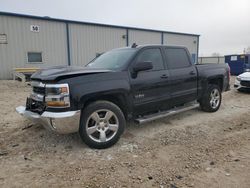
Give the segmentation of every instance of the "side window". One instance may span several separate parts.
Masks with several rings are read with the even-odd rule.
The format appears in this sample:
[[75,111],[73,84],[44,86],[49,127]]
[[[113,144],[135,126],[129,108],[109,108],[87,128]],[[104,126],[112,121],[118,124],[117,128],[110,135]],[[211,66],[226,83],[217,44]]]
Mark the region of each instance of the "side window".
[[174,69],[181,68],[189,67],[190,65],[190,63],[188,55],[185,49],[179,48],[165,48],[167,64],[170,69]]
[[29,52],[27,53],[28,59],[28,63],[42,63],[42,53],[40,52]]
[[141,52],[138,56],[136,62],[143,62],[147,61],[152,62],[153,66],[153,71],[165,69],[164,68],[163,60],[161,52],[159,48],[154,48],[156,49],[147,49]]

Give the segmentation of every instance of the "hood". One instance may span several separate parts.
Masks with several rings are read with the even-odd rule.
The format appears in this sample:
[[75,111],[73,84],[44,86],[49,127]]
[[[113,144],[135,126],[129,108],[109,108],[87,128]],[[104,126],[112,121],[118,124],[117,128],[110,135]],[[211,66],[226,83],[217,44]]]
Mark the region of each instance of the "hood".
[[240,74],[239,77],[244,80],[250,80],[250,72],[247,72]]
[[55,66],[57,67],[45,68],[47,69],[42,69],[38,71],[31,76],[31,79],[35,80],[39,80],[50,81],[60,79],[60,77],[74,76],[88,74],[94,74],[99,73],[112,72],[111,70],[99,69],[95,69],[87,67],[75,66]]

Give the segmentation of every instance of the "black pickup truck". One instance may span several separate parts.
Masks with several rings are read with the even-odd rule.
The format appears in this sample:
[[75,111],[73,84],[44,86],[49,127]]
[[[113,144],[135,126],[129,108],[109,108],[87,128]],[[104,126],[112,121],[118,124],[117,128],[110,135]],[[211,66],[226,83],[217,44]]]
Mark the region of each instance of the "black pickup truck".
[[79,132],[81,139],[89,146],[95,148],[106,148],[111,146],[117,142],[124,131],[127,120],[134,120],[139,123],[143,123],[198,107],[207,112],[214,112],[219,109],[221,102],[221,92],[228,90],[230,77],[229,68],[226,64],[215,64],[193,65],[188,50],[183,47],[178,47],[158,45],[154,45],[140,46],[134,45],[131,47],[121,48],[108,51],[92,61],[84,67],[76,67],[72,66],[64,67],[54,67],[36,72],[31,78],[32,91],[31,95],[27,98],[25,106],[20,106],[16,108],[17,112],[21,114],[27,118],[59,133],[68,133]]

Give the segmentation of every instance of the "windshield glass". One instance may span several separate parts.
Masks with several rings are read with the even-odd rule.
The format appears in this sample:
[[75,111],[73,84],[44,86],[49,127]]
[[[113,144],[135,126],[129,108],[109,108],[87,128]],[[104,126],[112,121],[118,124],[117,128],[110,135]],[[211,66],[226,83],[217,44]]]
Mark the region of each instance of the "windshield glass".
[[125,66],[128,61],[132,58],[136,51],[135,49],[119,49],[115,50],[109,51],[101,55],[85,66],[88,66],[86,67],[97,68],[113,70],[118,70]]

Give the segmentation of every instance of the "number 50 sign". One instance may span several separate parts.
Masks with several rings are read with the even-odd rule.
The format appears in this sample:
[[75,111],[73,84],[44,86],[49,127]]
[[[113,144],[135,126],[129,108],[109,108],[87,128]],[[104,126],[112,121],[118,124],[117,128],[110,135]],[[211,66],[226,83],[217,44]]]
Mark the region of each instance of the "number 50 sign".
[[30,27],[30,31],[35,32],[39,32],[40,28],[38,25],[31,25]]

